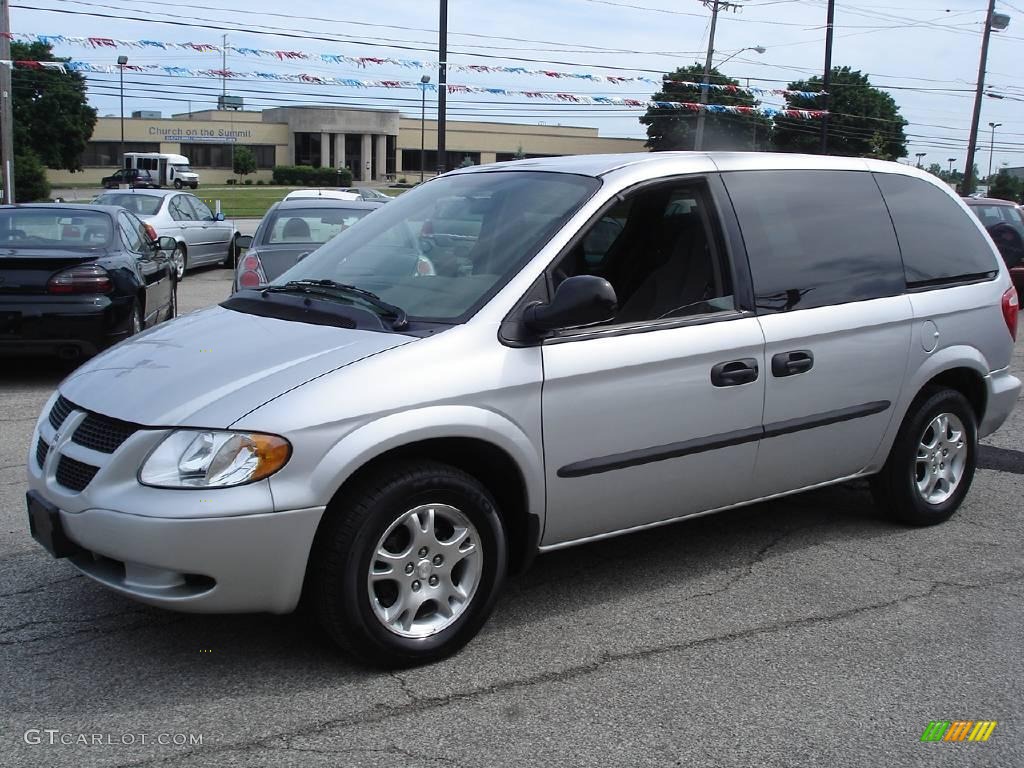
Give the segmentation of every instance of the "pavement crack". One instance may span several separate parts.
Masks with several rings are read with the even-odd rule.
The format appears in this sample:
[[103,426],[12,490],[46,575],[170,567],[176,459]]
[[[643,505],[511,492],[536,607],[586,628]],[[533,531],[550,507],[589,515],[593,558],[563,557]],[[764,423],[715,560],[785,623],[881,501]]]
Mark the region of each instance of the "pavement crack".
[[[394,705],[377,704],[360,713],[303,726],[292,731],[216,748],[190,751],[170,758],[123,764],[120,768],[135,768],[162,763],[172,760],[179,762],[192,757],[231,752],[250,752],[274,746],[272,742],[320,734],[333,729],[377,724],[410,714],[421,715],[453,704],[476,701],[492,695],[526,689],[550,683],[563,683],[587,676],[611,664],[643,660],[741,640],[850,619],[890,609],[912,601],[927,600],[943,589],[962,591],[990,588],[1024,581],[1024,571],[1001,579],[973,585],[962,585],[946,582],[933,582],[927,590],[893,599],[827,614],[807,616],[669,645],[627,651],[619,653],[605,653],[593,661],[560,670],[540,673],[525,678],[440,696],[420,697],[408,704]],[[762,558],[779,541],[772,541],[758,552]],[[756,556],[749,566],[757,563]]]

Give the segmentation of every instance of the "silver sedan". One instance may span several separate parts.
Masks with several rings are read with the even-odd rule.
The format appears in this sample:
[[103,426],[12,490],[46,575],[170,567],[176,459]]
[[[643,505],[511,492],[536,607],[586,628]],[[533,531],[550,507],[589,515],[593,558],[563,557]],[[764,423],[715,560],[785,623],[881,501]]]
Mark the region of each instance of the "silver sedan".
[[225,219],[221,213],[214,214],[204,202],[193,194],[173,190],[147,189],[110,191],[99,196],[94,202],[98,204],[120,206],[133,213],[155,229],[157,236],[173,237],[177,243],[173,258],[178,280],[182,279],[188,268],[211,264],[233,266],[236,259],[238,230],[234,222]]

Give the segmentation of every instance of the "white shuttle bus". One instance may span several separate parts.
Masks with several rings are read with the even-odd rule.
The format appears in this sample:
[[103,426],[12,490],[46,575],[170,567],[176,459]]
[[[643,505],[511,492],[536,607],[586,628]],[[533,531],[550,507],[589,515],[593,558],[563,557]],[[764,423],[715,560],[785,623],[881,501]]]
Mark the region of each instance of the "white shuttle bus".
[[129,152],[124,154],[124,167],[148,170],[155,173],[161,186],[174,186],[177,190],[186,187],[196,189],[199,184],[199,176],[190,168],[188,159],[184,155],[160,153],[137,153]]

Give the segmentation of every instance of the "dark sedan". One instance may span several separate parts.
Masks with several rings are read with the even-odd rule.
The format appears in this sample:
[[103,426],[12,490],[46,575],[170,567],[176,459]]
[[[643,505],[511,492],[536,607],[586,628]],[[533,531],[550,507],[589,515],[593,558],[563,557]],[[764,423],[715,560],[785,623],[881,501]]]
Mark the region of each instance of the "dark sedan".
[[156,174],[144,169],[120,169],[112,175],[101,179],[102,186],[106,189],[116,189],[123,185],[132,188],[151,188],[155,189],[160,187],[159,179]]
[[7,355],[54,354],[68,360],[88,356],[177,314],[176,284],[171,258],[173,238],[153,239],[153,230],[126,210],[114,206],[41,204],[33,205],[0,206],[0,353]]
[[1019,294],[1024,294],[1024,218],[1019,207],[1013,202],[999,199],[985,198],[964,198],[967,205],[983,224],[995,243],[1009,269],[1015,286]]
[[299,198],[284,200],[272,206],[264,217],[252,238],[240,237],[236,242],[249,250],[238,260],[233,289],[252,288],[270,282],[294,265],[301,258],[349,227],[384,203],[342,200],[324,198]]

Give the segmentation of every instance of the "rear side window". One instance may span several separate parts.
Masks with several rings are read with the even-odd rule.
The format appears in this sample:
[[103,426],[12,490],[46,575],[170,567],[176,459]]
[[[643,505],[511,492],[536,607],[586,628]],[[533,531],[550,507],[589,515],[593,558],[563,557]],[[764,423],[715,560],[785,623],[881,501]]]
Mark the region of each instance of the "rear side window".
[[898,245],[885,204],[870,173],[864,172],[836,171],[754,171],[722,174],[737,214],[749,259],[758,311],[767,312],[789,311],[897,295],[906,288]]
[[909,287],[950,282],[990,275],[998,269],[989,245],[972,220],[945,192],[922,180],[895,174],[875,174],[887,204],[898,236]]

